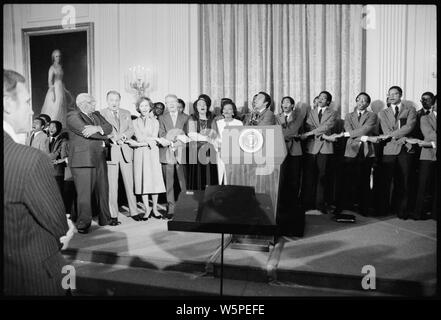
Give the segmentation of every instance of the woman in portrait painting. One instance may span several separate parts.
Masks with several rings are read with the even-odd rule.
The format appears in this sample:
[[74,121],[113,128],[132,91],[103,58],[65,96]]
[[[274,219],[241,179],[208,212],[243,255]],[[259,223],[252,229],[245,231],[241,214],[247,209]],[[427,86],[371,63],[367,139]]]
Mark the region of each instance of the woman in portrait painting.
[[64,72],[61,63],[61,59],[62,55],[60,50],[57,49],[52,52],[52,64],[49,69],[48,74],[48,89],[41,112],[50,116],[52,120],[60,121],[64,128],[66,121],[66,117],[67,109],[73,104],[73,99],[70,93],[65,88],[63,81]]

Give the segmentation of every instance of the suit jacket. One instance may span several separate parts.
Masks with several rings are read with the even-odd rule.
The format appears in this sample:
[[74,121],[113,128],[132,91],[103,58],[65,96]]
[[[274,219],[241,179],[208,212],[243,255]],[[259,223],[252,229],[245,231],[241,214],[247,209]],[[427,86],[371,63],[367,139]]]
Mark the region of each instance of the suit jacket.
[[299,133],[300,128],[302,127],[305,115],[300,109],[294,108],[287,120],[287,123],[285,120],[285,116],[283,112],[276,117],[277,123],[281,125],[284,138],[288,153],[292,156],[298,156],[302,155],[302,151],[301,144],[300,140],[295,138]]
[[61,246],[59,241],[60,237],[66,234],[68,228],[63,201],[53,174],[53,169],[47,154],[33,148],[15,143],[8,134],[4,132],[4,228],[3,243],[4,293],[8,295],[55,295],[64,293],[61,286],[62,272],[62,267],[65,263],[60,251]]
[[27,137],[25,144],[32,147],[42,151],[46,153],[49,153],[49,140],[47,134],[43,131],[39,133],[34,137],[32,144],[31,146],[30,142],[32,135],[32,134]]
[[171,116],[168,111],[159,117],[159,137],[165,138],[171,141],[176,141],[175,146],[176,150],[174,152],[171,147],[171,146],[159,148],[160,158],[161,163],[166,164],[185,163],[185,154],[181,152],[185,145],[175,139],[179,135],[186,134],[188,130],[188,124],[189,116],[186,114],[178,112],[177,121],[176,119],[176,124],[174,127]]
[[[48,139],[49,141],[49,158],[52,160],[59,160],[68,157],[67,138],[65,134],[64,133],[60,133],[56,138],[55,136],[54,141],[51,145],[50,142],[50,138]],[[54,172],[55,176],[64,176],[65,166],[66,168],[66,164],[64,161],[63,163],[54,165]]]
[[359,139],[363,136],[367,136],[376,135],[375,131],[377,126],[378,116],[374,113],[366,110],[358,122],[358,111],[356,108],[352,113],[348,113],[345,118],[344,128],[350,135],[346,143],[345,155],[346,157],[355,158],[358,154],[360,147],[363,147],[365,157],[375,157],[374,144],[370,142],[363,142]]
[[328,106],[324,111],[322,115],[321,121],[319,121],[318,116],[318,108],[311,109],[308,114],[306,121],[305,128],[305,132],[313,131],[314,135],[309,137],[306,142],[306,152],[312,154],[318,154],[319,152],[323,154],[334,154],[333,143],[325,140],[321,136],[324,134],[330,135],[334,127],[338,118],[338,112],[331,109]]
[[[93,120],[89,118],[86,114],[78,110],[72,110],[67,115],[67,127],[69,130],[69,148],[68,165],[73,168],[78,167],[94,167],[99,166],[98,162],[105,161],[105,149],[103,145],[103,141],[108,139],[108,135],[112,133],[112,125],[104,119],[104,117],[97,111],[92,113]],[[98,125],[102,127],[104,134],[96,133],[86,139],[82,134],[82,131],[86,125]]]
[[[131,117],[131,113],[127,110],[119,108],[119,126],[114,117],[113,112],[108,108],[100,110],[101,115],[112,125],[112,133],[107,137],[115,141],[121,139],[124,135],[128,140],[132,137],[134,133],[134,129],[133,124]],[[106,162],[109,164],[117,164],[121,158],[126,163],[133,162],[133,149],[126,144],[118,145],[114,143],[111,143],[110,156],[110,160]]]
[[276,123],[275,114],[274,116],[273,110],[272,112],[268,106],[263,112],[258,115],[256,119],[254,125],[252,122],[252,118],[253,112],[249,113],[246,114],[244,118],[243,122],[245,126],[250,125],[266,126],[267,125],[275,125]]
[[[432,111],[429,115],[425,115],[421,117],[420,124],[421,130],[424,137],[424,141],[431,142],[435,142],[436,145],[437,137],[437,126],[436,117]],[[422,148],[420,156],[420,160],[425,160],[436,161],[437,157],[436,156],[436,149],[432,148]]]
[[[383,152],[384,155],[398,155],[405,144],[408,150],[412,150],[412,145],[405,142],[406,137],[410,136],[415,126],[417,117],[415,108],[412,106],[402,104],[398,116],[398,120],[395,119],[395,112],[392,107],[388,107],[380,111],[378,117],[379,115],[381,129],[384,134],[389,134],[393,138],[386,142]],[[402,123],[401,127],[399,129],[399,123]]]

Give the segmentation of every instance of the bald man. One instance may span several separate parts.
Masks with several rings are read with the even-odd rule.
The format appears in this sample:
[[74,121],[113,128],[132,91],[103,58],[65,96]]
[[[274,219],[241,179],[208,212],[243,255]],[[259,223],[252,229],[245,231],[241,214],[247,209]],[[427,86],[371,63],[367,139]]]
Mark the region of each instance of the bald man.
[[95,100],[90,94],[82,93],[77,96],[76,103],[78,109],[71,111],[67,114],[67,127],[69,131],[69,149],[68,164],[71,170],[77,194],[78,207],[78,213],[76,221],[76,225],[78,232],[83,234],[88,232],[92,219],[92,195],[94,191],[98,198],[99,210],[98,216],[100,225],[107,225],[111,220],[109,205],[109,189],[107,173],[106,157],[104,140],[108,139],[108,135],[112,133],[112,125],[104,119],[100,113],[95,111]]

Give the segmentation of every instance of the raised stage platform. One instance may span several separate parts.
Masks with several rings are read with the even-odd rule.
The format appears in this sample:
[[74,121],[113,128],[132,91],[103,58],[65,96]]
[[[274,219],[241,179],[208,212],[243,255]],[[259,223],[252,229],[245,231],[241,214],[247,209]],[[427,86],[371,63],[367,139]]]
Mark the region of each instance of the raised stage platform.
[[[357,221],[354,225],[334,222],[331,215],[316,215],[317,211],[309,211],[306,216],[305,236],[301,238],[280,238],[277,244],[268,252],[262,252],[232,249],[227,246],[224,252],[224,294],[243,296],[362,296],[370,295],[381,296],[430,296],[436,293],[436,220],[421,221],[401,220],[394,217],[374,218],[356,215]],[[220,234],[167,231],[167,221],[153,219],[143,222],[137,222],[121,214],[120,220],[122,224],[116,227],[99,227],[94,222],[88,235],[76,234],[64,254],[77,268],[77,295],[136,295],[159,296],[194,296],[217,295],[219,288],[220,250]],[[362,289],[362,268],[366,265],[374,265],[376,273],[376,289],[368,291]],[[227,244],[230,237],[225,237]]]

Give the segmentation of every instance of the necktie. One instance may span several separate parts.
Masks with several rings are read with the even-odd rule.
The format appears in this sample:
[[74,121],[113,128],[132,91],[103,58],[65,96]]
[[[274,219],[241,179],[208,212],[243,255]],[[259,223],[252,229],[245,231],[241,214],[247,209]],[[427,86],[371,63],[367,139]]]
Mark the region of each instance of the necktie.
[[50,137],[50,141],[49,148],[51,152],[53,150],[53,146],[55,139],[52,137]]
[[318,115],[319,122],[321,122],[322,114],[322,109],[320,109]]
[[429,115],[430,113],[429,109],[428,111],[427,109],[425,112],[426,115]]
[[95,125],[95,121],[93,117],[93,113],[90,113],[86,115],[91,119],[91,120]]
[[362,113],[360,112],[358,112],[358,122],[360,122],[360,120]]
[[33,132],[30,139],[30,144],[29,144],[31,147],[35,136],[35,132]]
[[114,116],[116,124],[117,124],[117,129],[119,130],[120,125],[119,116],[118,118],[118,113],[115,109],[115,111],[113,111]]
[[399,107],[397,106],[395,106],[395,119],[398,119],[399,109]]
[[287,125],[288,119],[288,115],[285,115],[285,125]]

